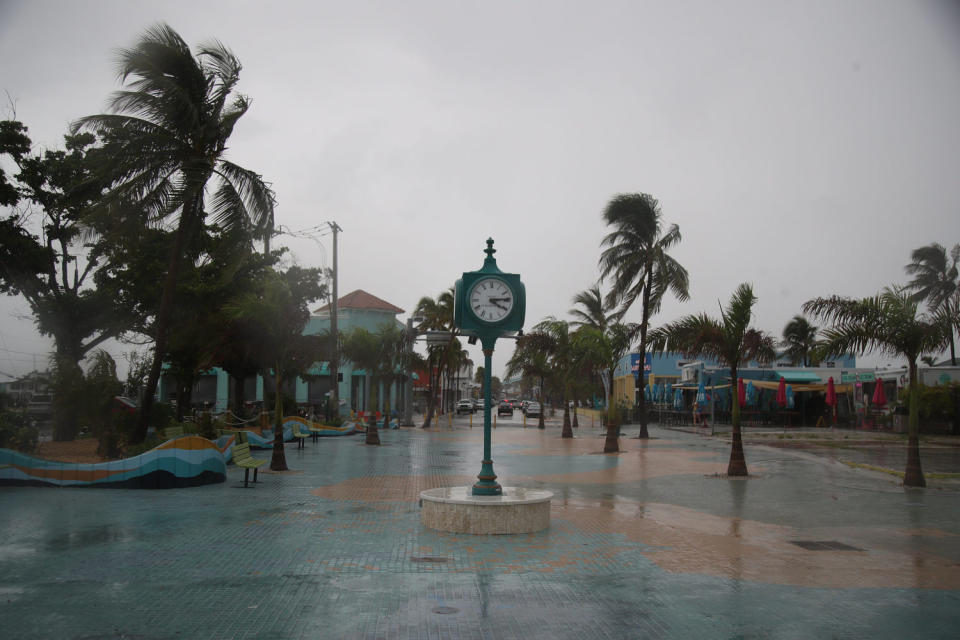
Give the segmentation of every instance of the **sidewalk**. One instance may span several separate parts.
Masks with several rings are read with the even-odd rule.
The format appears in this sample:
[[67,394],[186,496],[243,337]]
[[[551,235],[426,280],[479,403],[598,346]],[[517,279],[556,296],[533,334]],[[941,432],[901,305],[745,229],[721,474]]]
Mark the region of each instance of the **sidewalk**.
[[746,444],[750,479],[724,477],[730,445],[720,440],[652,427],[650,441],[633,440],[636,428],[625,427],[621,454],[604,455],[601,430],[581,425],[572,441],[559,438],[560,430],[501,425],[493,434],[493,465],[501,483],[553,490],[552,527],[541,533],[517,536],[463,536],[423,529],[416,497],[421,489],[472,483],[481,466],[482,428],[381,430],[382,447],[365,447],[360,436],[329,438],[286,451],[290,473],[262,473],[256,488],[242,489],[242,472],[232,468],[225,484],[166,491],[0,488],[0,616],[4,638],[823,638],[955,638],[960,618],[960,492],[949,486],[904,490],[893,477],[800,452]]

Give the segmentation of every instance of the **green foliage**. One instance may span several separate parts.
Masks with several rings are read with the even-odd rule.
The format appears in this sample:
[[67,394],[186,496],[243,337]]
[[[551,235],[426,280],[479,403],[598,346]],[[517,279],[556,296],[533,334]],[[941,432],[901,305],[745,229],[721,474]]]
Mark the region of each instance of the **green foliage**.
[[39,431],[25,410],[10,408],[0,405],[0,447],[14,450],[29,454],[35,452],[39,439]]
[[[960,383],[953,382],[947,385],[930,386],[919,384],[917,390],[919,418],[925,422],[951,422],[954,418],[955,414],[954,393],[960,393]],[[910,387],[904,390],[907,397],[905,404],[910,408]]]

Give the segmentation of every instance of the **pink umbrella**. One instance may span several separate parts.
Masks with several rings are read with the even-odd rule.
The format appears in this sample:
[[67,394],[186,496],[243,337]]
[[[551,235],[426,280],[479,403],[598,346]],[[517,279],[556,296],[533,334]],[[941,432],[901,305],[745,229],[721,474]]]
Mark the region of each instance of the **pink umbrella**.
[[833,377],[831,375],[828,379],[826,394],[826,403],[833,408],[833,411],[834,424],[836,421],[836,413],[837,397],[835,389]]
[[876,381],[875,389],[872,398],[873,404],[877,406],[883,406],[887,403],[887,399],[885,393],[883,382],[879,377]]
[[742,378],[738,378],[738,393],[737,391],[738,398],[738,403],[740,407],[744,407],[746,404],[746,393],[744,383]]
[[776,394],[776,402],[778,406],[783,407],[787,406],[786,387],[785,380],[781,375],[779,382],[778,388]]

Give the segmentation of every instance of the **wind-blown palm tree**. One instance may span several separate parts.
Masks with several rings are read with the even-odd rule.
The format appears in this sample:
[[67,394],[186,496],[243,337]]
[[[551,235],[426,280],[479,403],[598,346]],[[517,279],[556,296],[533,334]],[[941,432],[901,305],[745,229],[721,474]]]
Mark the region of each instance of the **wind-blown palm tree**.
[[[156,319],[154,358],[144,392],[138,424],[138,438],[145,437],[169,332],[170,314],[182,259],[192,241],[202,234],[208,206],[215,221],[227,229],[264,230],[272,228],[275,194],[258,174],[226,160],[227,143],[238,121],[250,106],[247,98],[234,92],[242,65],[232,52],[218,41],[199,46],[195,57],[180,35],[164,23],[147,30],[133,48],[120,51],[118,73],[127,86],[113,95],[109,103],[110,113],[84,117],[74,123],[73,130],[91,129],[117,144],[108,172],[114,185],[108,202],[136,202],[154,223],[171,220],[176,228]],[[218,186],[209,199],[207,189],[212,179]]]
[[308,371],[314,363],[327,359],[329,352],[329,342],[319,335],[304,335],[303,330],[309,319],[308,304],[322,296],[326,291],[319,281],[319,270],[294,266],[284,273],[266,272],[253,290],[244,292],[223,307],[226,318],[244,322],[257,337],[255,349],[266,373],[272,368],[275,394],[274,421],[274,441],[270,469],[279,471],[287,469],[283,440],[283,383]]
[[[418,326],[418,331],[452,331],[454,316],[454,288],[452,287],[438,294],[436,300],[427,296],[422,297],[415,308],[414,315],[420,316],[424,319]],[[426,414],[422,428],[430,428],[436,403],[436,391],[441,381],[446,359],[446,354],[452,345],[453,334],[450,339],[442,344],[428,345],[428,361],[429,391]]]
[[908,450],[904,481],[905,486],[925,486],[919,452],[919,388],[917,372],[917,360],[924,354],[937,352],[945,348],[951,329],[943,317],[918,313],[918,303],[903,287],[888,287],[875,297],[854,299],[840,297],[816,298],[803,304],[804,312],[831,322],[833,326],[822,333],[827,347],[833,353],[861,353],[878,351],[882,354],[907,359],[910,378]]
[[575,385],[575,377],[581,372],[577,349],[574,343],[568,322],[552,317],[547,317],[533,327],[534,328],[522,338],[527,348],[540,351],[545,354],[550,370],[550,379],[561,396],[564,413],[562,432],[562,438],[573,438],[569,404],[572,390]]
[[960,324],[960,274],[957,267],[960,262],[960,244],[955,244],[951,250],[948,258],[946,249],[937,242],[914,250],[911,255],[911,262],[905,266],[905,271],[914,278],[907,284],[907,288],[914,292],[914,299],[926,302],[932,313],[939,314],[952,318],[952,326],[949,338],[951,365],[956,367],[954,332]]
[[582,291],[574,295],[572,302],[575,306],[569,310],[569,314],[575,319],[570,323],[573,327],[591,326],[605,332],[610,325],[621,320],[623,311],[615,311],[616,306],[610,298],[603,295],[598,284],[590,288]]
[[[379,369],[384,351],[384,342],[379,336],[361,327],[357,327],[345,335],[342,346],[344,357],[353,363],[356,367],[365,370],[364,410],[370,418],[372,414],[373,378]],[[371,419],[366,428],[365,444],[381,445],[375,419]]]
[[795,315],[785,326],[782,333],[783,339],[779,345],[784,348],[782,355],[788,357],[794,365],[810,366],[812,361],[811,356],[816,352],[818,328],[801,315]]
[[[664,230],[659,202],[648,194],[622,194],[611,199],[603,213],[604,221],[614,229],[603,238],[601,246],[606,247],[600,256],[601,279],[614,278],[608,298],[625,312],[639,299],[641,303],[640,339],[639,348],[642,358],[646,351],[650,317],[659,311],[665,295],[670,291],[680,302],[689,299],[689,279],[686,269],[666,252],[682,239],[676,223]],[[641,427],[639,437],[648,438],[646,407],[643,391],[644,382],[642,372],[638,379],[640,385],[639,404]]]
[[[516,348],[507,363],[505,373],[506,377],[513,377],[519,374],[525,377],[536,380],[537,393],[538,401],[541,407],[538,420],[538,429],[545,429],[544,413],[544,405],[545,385],[549,383],[553,372],[546,353],[536,346],[536,341],[531,341],[529,333],[517,339]],[[478,372],[483,368],[479,367]]]
[[687,316],[653,331],[650,338],[652,349],[663,350],[669,345],[670,351],[678,351],[689,357],[702,357],[715,359],[729,367],[731,376],[732,410],[732,445],[727,474],[731,476],[744,476],[748,475],[743,449],[740,422],[740,408],[736,396],[736,386],[740,364],[754,360],[763,363],[771,362],[776,356],[773,338],[762,331],[749,326],[752,316],[752,309],[757,299],[750,284],[742,283],[733,294],[726,308],[721,308],[721,319],[715,319],[704,314]]

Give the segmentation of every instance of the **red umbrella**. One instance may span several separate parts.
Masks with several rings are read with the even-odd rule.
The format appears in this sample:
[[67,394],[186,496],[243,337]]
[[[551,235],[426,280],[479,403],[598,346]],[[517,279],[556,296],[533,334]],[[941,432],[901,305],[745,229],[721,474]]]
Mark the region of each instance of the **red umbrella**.
[[781,375],[779,382],[778,388],[776,394],[776,402],[778,406],[783,407],[787,406],[786,387],[785,380]]
[[887,403],[887,399],[885,393],[883,382],[879,377],[876,381],[875,389],[872,398],[873,404],[877,406],[883,406]]
[[834,424],[836,421],[836,413],[837,397],[834,385],[833,377],[831,375],[828,379],[826,394],[826,403],[833,408],[833,412]]
[[740,407],[746,406],[746,393],[744,383],[742,378],[738,378],[738,403]]
[[834,380],[831,375],[828,380],[826,392],[826,403],[832,407],[835,407],[837,403],[837,397],[834,384]]

